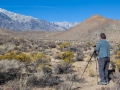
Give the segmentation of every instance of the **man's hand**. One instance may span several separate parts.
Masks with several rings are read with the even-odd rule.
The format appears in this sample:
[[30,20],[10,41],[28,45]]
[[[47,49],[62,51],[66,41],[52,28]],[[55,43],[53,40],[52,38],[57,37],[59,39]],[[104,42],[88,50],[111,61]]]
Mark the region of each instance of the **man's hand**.
[[93,47],[96,47],[96,45],[93,45]]

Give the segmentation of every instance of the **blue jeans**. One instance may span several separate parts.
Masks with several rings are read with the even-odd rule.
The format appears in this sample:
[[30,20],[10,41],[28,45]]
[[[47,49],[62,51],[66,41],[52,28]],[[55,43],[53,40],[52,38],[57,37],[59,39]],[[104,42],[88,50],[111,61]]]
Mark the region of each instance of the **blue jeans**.
[[98,64],[99,66],[99,73],[101,81],[102,82],[109,82],[108,76],[109,78],[108,74],[108,70],[110,59],[111,58],[106,57],[104,58],[99,58]]

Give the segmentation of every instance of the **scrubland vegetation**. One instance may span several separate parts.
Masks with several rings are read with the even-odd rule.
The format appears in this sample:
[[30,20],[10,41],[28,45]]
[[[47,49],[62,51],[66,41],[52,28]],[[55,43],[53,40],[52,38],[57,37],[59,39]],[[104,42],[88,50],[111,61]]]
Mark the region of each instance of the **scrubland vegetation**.
[[[79,43],[67,42],[48,41],[40,40],[33,40],[18,38],[20,39],[16,38],[10,37],[12,38],[8,38],[0,39],[0,89],[3,90],[38,90],[39,87],[39,90],[80,90],[84,88],[84,84],[88,82],[86,78],[86,77],[90,77],[92,78],[96,77],[96,73],[93,66],[95,58],[92,58],[92,60],[89,66],[88,65],[88,69],[85,73],[85,77],[84,75],[82,79],[81,77],[81,73],[82,74],[85,67],[89,60],[93,50],[92,50],[95,43],[90,42],[86,42],[83,44]],[[111,64],[110,69],[116,72],[111,74],[111,78],[115,85],[116,86],[110,87],[103,87],[97,90],[119,90],[120,85],[119,81],[120,75],[119,76],[120,58],[120,44],[118,43],[112,43],[111,46]],[[113,89],[110,88],[115,88]]]

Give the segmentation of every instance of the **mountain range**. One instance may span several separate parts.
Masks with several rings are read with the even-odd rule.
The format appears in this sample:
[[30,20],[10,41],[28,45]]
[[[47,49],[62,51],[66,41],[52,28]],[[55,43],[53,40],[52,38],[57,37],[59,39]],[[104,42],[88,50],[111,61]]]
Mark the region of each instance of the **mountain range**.
[[[0,31],[0,35],[16,37],[20,38],[37,39],[57,40],[72,40],[88,42],[95,41],[95,42],[99,40],[99,37],[100,33],[105,33],[108,41],[115,41],[120,42],[120,20],[109,19],[99,15],[94,15],[88,18],[82,22],[80,23],[68,23],[64,21],[65,22],[48,22],[44,20],[40,20],[29,16],[25,16],[23,15],[17,14],[7,11],[3,9],[0,9],[0,27],[1,27]],[[24,32],[14,32],[16,31],[22,31]],[[47,32],[50,31],[52,32]],[[16,18],[15,16],[16,14]],[[14,29],[15,31],[13,31]],[[62,31],[59,31],[60,30]]]
[[78,22],[68,22],[65,21],[61,22],[50,22],[60,26],[65,28],[68,29],[69,29],[77,25],[78,24],[80,23]]
[[0,28],[2,28],[18,31],[32,30],[43,31],[61,31],[66,30],[78,24],[77,22],[73,23],[65,22],[49,22],[45,20],[41,20],[37,18],[34,18],[30,16],[27,16],[11,12],[4,9],[0,8]]

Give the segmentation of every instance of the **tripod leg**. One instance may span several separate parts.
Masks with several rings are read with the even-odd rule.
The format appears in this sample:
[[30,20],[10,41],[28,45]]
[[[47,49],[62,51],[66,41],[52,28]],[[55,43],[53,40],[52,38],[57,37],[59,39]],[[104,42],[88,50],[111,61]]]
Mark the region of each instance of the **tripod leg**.
[[96,71],[97,81],[97,85],[98,83],[98,72],[97,68],[98,70],[97,65],[97,57],[95,61],[96,61]]
[[80,79],[82,79],[83,76],[85,71],[86,71],[87,68],[89,63],[90,63],[92,56],[93,58],[94,53],[93,51],[93,55],[92,53],[90,60],[89,59],[88,63],[85,68],[83,72],[83,74],[82,74]]

